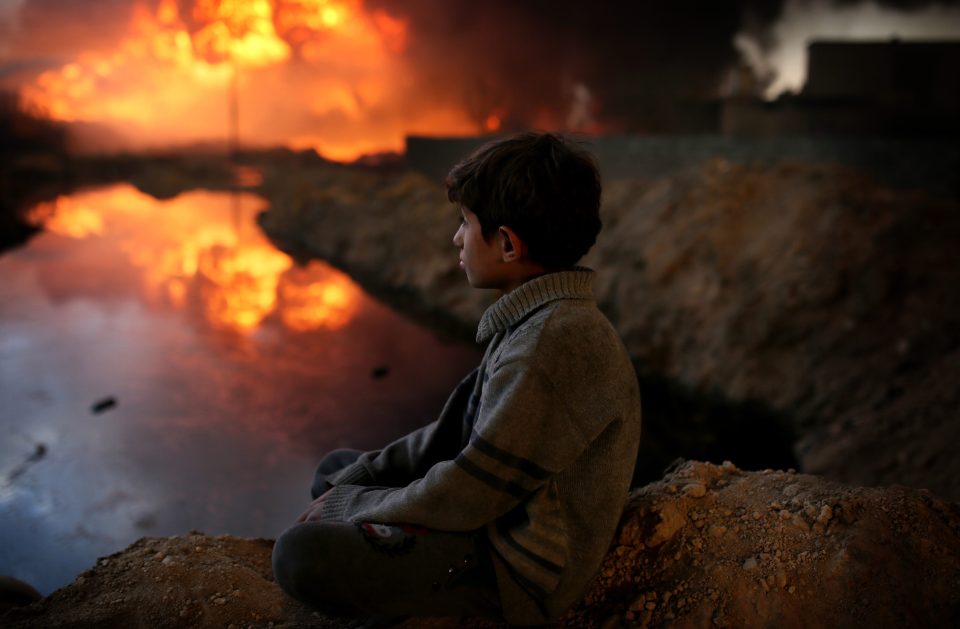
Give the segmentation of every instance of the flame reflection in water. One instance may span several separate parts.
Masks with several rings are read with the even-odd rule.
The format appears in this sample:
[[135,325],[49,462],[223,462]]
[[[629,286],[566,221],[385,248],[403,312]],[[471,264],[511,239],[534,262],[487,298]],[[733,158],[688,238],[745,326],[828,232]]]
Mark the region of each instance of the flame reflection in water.
[[162,217],[144,220],[158,203],[127,184],[83,193],[36,206],[31,212],[30,219],[52,233],[75,239],[99,237],[113,241],[142,275],[141,291],[146,302],[155,307],[179,309],[197,308],[212,327],[244,333],[253,330],[272,315],[291,330],[303,332],[320,328],[337,329],[347,324],[358,310],[359,292],[347,276],[319,263],[296,269],[291,259],[277,250],[252,226],[254,214],[264,208],[264,201],[249,193],[237,193],[231,197],[219,192],[196,191],[184,193],[162,204]]
[[[345,276],[317,260],[302,268],[266,243],[253,218],[266,202],[257,196],[198,191],[160,202],[126,185],[84,191],[35,208],[31,218],[47,227],[23,247],[0,254],[0,435],[0,564],[5,572],[32,584],[45,593],[68,583],[100,557],[118,551],[140,537],[181,534],[192,529],[251,537],[276,537],[308,503],[309,479],[320,455],[336,447],[376,448],[436,417],[451,388],[480,360],[476,348],[443,341],[367,296]],[[116,400],[106,412],[91,412],[98,400]],[[388,377],[371,377],[381,367],[388,368]]]

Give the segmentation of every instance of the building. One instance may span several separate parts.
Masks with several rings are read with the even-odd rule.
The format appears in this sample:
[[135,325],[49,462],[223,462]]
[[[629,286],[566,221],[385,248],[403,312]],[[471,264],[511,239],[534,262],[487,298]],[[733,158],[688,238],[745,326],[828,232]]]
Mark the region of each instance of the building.
[[857,135],[931,136],[954,135],[960,131],[960,42],[905,42],[894,40],[881,42],[815,41],[808,46],[808,75],[806,84],[799,94],[783,96],[774,101],[764,101],[754,97],[732,97],[723,102],[720,119],[721,133],[731,136],[822,135]]

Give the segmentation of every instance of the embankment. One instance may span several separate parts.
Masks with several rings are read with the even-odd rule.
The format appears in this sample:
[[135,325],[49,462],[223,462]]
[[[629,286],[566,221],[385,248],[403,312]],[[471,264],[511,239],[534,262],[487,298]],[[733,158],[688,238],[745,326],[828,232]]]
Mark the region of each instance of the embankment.
[[[733,466],[690,462],[633,493],[614,544],[585,600],[569,612],[561,624],[572,627],[666,626],[675,627],[948,627],[960,621],[960,508],[927,492],[906,488],[853,488],[790,472],[744,472]],[[119,553],[103,559],[67,587],[31,607],[15,610],[1,620],[9,629],[78,627],[225,628],[342,628],[350,621],[322,617],[285,596],[273,582],[270,571],[271,541],[208,536],[196,533],[172,538],[145,538]],[[495,627],[490,622],[412,618],[404,628]]]

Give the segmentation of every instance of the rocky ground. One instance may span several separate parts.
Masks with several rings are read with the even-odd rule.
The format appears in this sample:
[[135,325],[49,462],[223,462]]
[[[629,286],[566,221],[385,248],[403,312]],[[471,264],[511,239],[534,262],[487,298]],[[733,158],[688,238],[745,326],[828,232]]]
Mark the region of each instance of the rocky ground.
[[[790,471],[743,472],[729,462],[719,465],[689,461],[657,482],[635,490],[610,553],[586,598],[558,624],[573,627],[667,626],[676,627],[954,627],[960,620],[960,508],[925,491],[906,488],[852,488]],[[350,620],[324,618],[283,595],[270,577],[271,541],[208,536],[198,533],[170,538],[144,538],[120,553],[104,558],[69,585],[31,607],[14,610],[0,619],[9,629],[85,627],[214,628],[268,628],[347,627]],[[495,623],[454,619],[411,619],[402,626],[413,628],[495,627]]]

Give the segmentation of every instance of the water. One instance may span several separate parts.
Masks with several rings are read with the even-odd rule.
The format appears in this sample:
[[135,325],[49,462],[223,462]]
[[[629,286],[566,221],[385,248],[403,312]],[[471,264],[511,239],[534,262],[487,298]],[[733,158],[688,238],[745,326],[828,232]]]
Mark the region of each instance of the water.
[[317,261],[301,269],[265,241],[252,219],[266,204],[256,196],[197,191],[159,202],[124,184],[78,193],[32,210],[47,229],[21,249],[0,256],[0,530],[0,573],[23,579],[45,593],[66,584],[101,556],[120,550],[141,536],[167,536],[195,529],[211,534],[276,537],[307,505],[310,476],[319,455],[335,447],[376,448],[435,417],[452,386],[480,360],[478,349],[444,342],[365,295],[348,277]]

